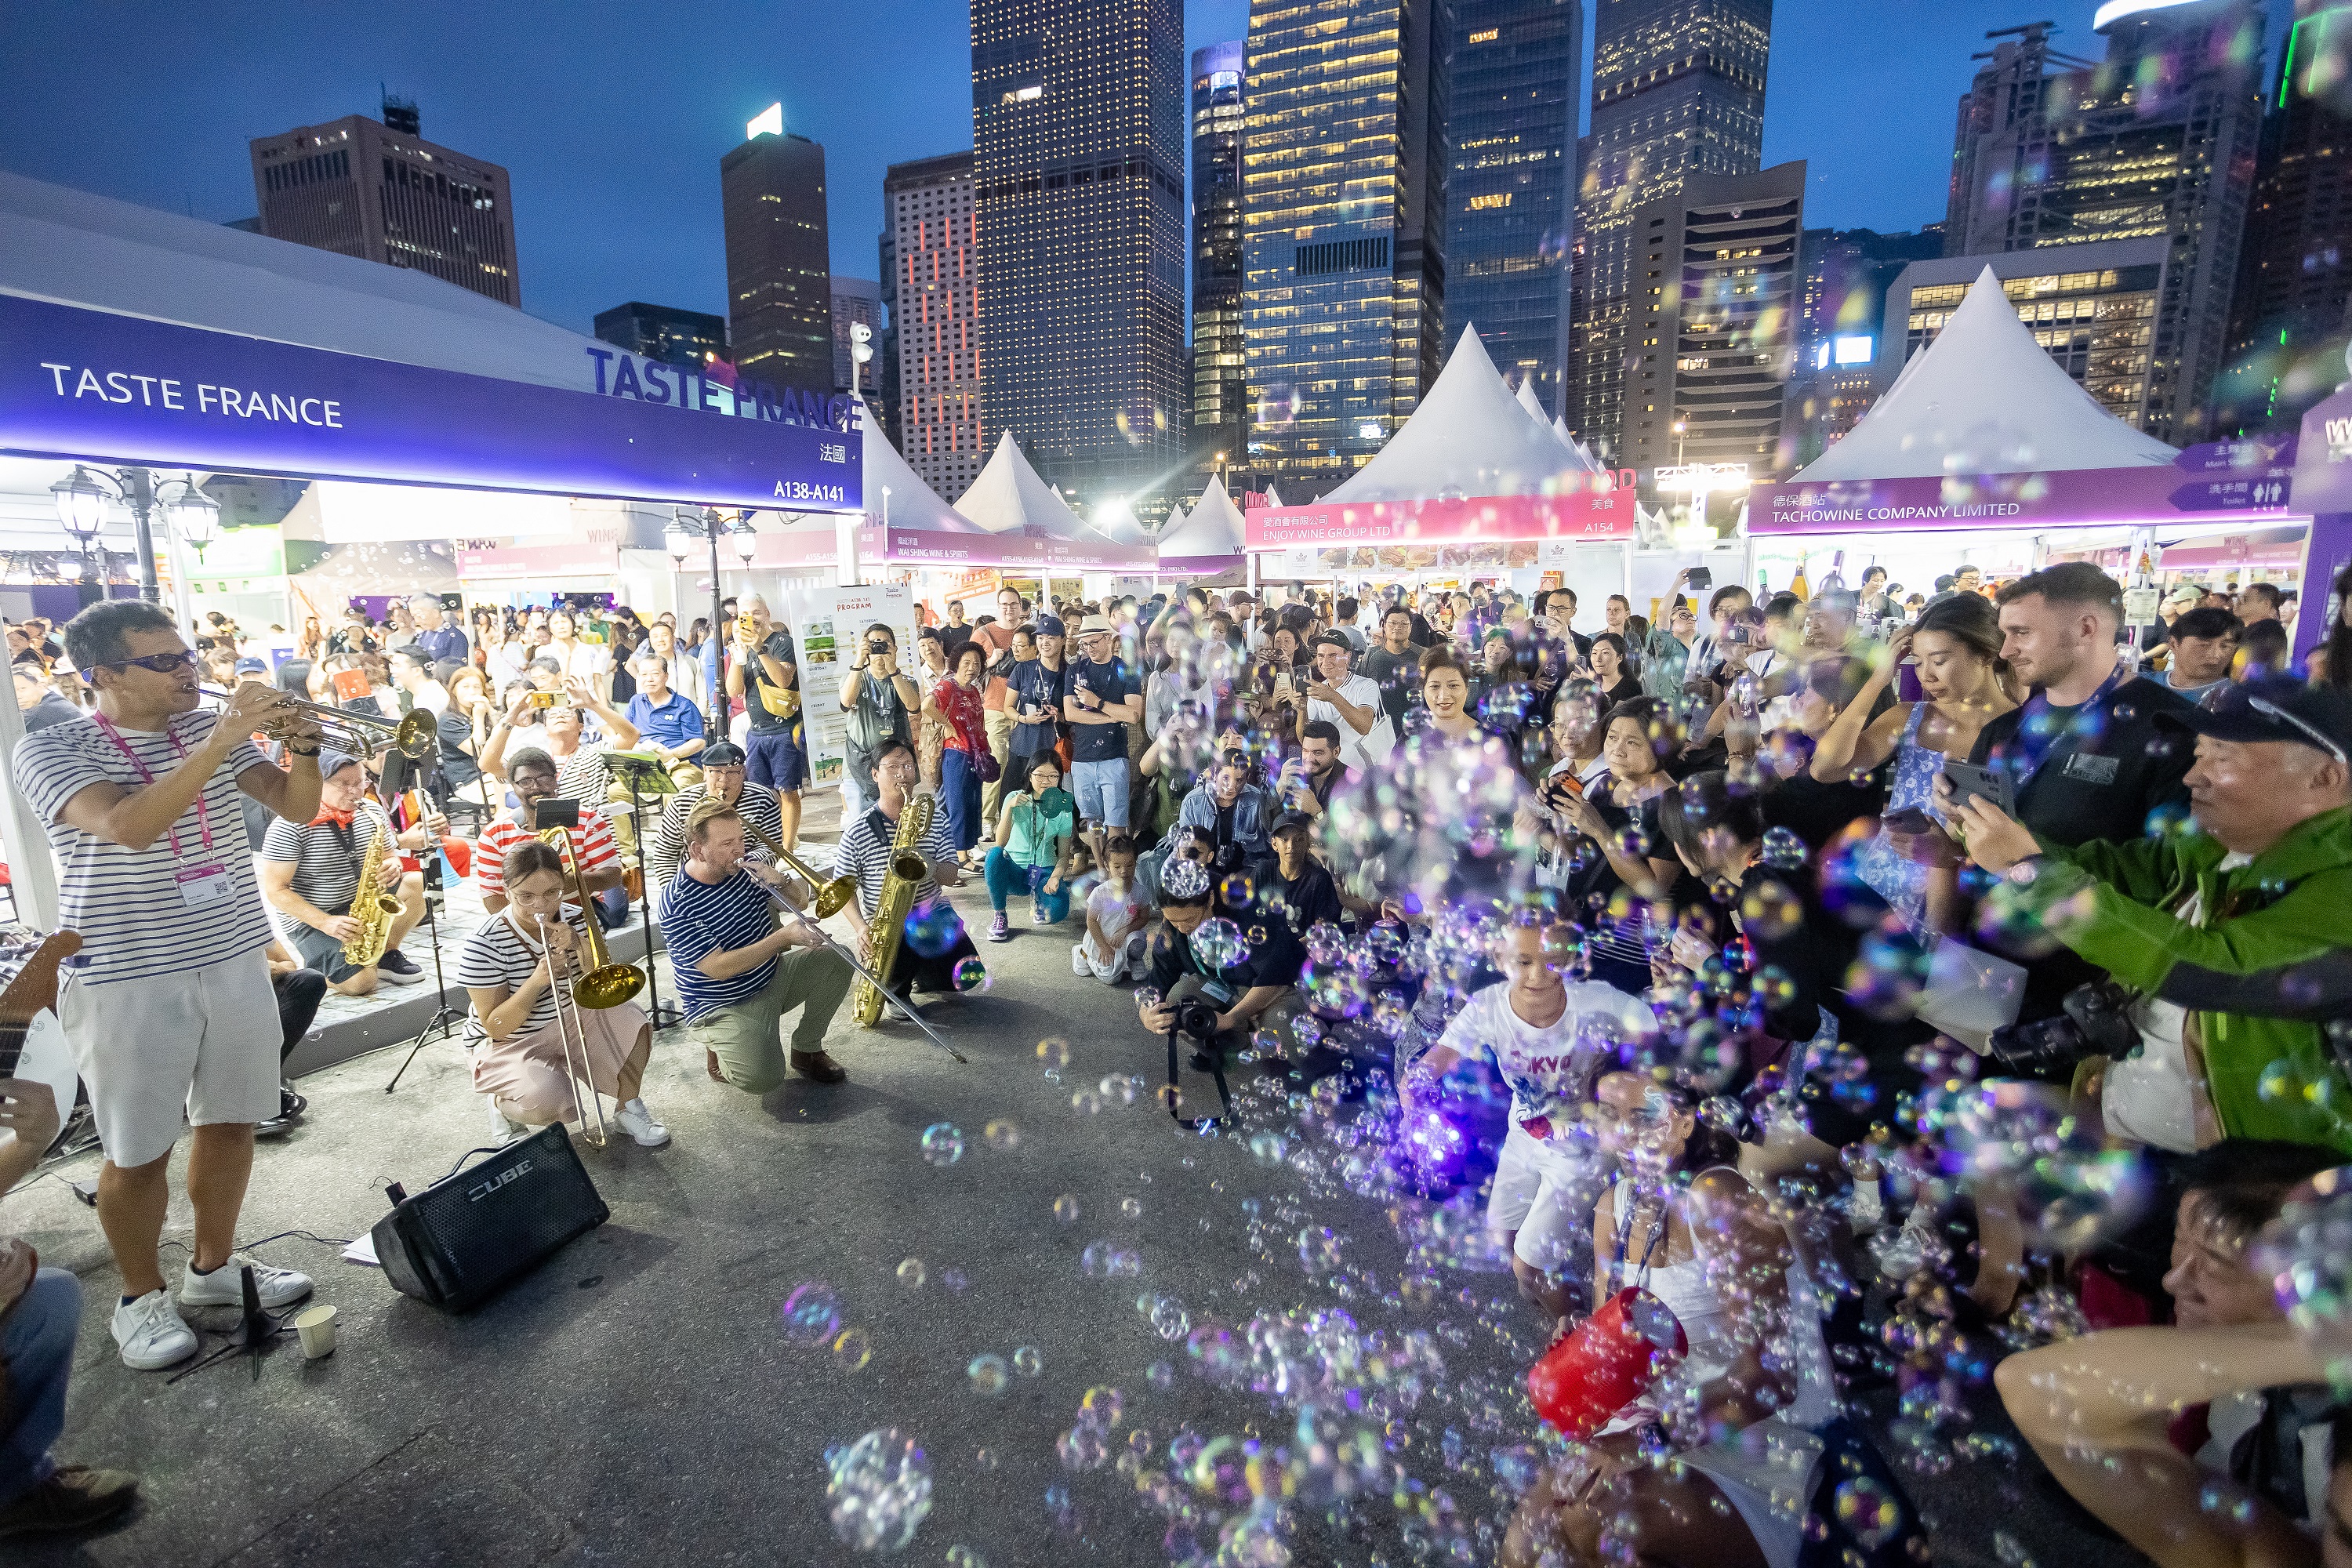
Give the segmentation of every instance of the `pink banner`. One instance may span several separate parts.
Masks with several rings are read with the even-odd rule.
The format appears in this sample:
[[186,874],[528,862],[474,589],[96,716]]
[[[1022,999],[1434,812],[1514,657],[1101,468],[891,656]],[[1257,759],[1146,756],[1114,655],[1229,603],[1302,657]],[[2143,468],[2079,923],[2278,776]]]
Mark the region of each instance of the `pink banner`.
[[1151,546],[1070,541],[1045,535],[971,534],[892,528],[887,530],[887,559],[892,563],[1038,568],[1054,571],[1100,570],[1149,572],[1157,555]]
[[1364,545],[1579,539],[1607,540],[1631,537],[1635,530],[1633,489],[1614,487],[1609,490],[1554,496],[1514,496],[1330,504],[1252,509],[1245,513],[1247,549],[1257,552],[1307,545]]
[[1944,531],[1958,530],[2208,521],[2253,525],[2288,513],[2291,470],[2276,467],[2202,478],[2169,463],[2136,468],[1981,476],[1955,480],[1937,476],[1751,486],[1748,518],[1750,534],[1818,534],[1853,531]]
[[546,577],[585,576],[614,576],[618,569],[616,548],[613,542],[572,541],[564,543],[461,548],[456,552],[460,580],[478,582]]

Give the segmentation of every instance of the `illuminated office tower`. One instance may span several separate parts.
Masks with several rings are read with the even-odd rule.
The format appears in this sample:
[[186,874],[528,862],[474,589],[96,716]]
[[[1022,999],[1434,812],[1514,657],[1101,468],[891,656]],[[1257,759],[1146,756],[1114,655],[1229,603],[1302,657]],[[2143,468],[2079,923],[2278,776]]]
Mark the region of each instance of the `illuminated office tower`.
[[1445,248],[1445,345],[1448,352],[1466,322],[1474,322],[1491,357],[1508,381],[1529,381],[1548,415],[1559,414],[1569,327],[1569,259],[1573,238],[1583,12],[1580,0],[1454,0],[1448,98],[1449,160],[1445,189],[1449,213]]
[[2281,56],[2280,72],[2266,116],[2231,311],[2227,365],[2214,390],[2219,434],[2292,426],[2309,405],[2332,391],[2340,375],[2348,304],[2352,302],[2352,5],[2344,0],[2301,0]]
[[1250,468],[1293,502],[1326,493],[1359,468],[1409,416],[1438,371],[1444,290],[1445,88],[1444,9],[1433,0],[1262,0],[1252,5],[1245,68],[1249,101],[1244,162],[1244,330],[1252,413]]
[[751,381],[829,395],[835,390],[835,353],[824,146],[785,132],[779,105],[747,125],[747,140],[720,160],[729,295],[729,335],[739,368]]
[[2046,22],[2004,30],[1959,105],[1945,242],[1948,258],[2103,241],[2163,238],[2168,243],[2153,322],[2144,430],[2177,445],[2199,439],[2208,427],[2207,400],[2221,366],[2259,139],[2263,14],[2254,0],[2106,0],[2094,20],[2107,47],[2096,63],[2055,51]]
[[1185,88],[1181,8],[1177,0],[973,0],[971,21],[981,310],[980,363],[988,427],[1013,435],[1041,476],[1073,495],[1085,515],[1129,503],[1147,522],[1162,515],[1183,468],[1191,385],[1185,360]]
[[1197,48],[1192,56],[1192,395],[1190,440],[1194,464],[1244,467],[1249,426],[1246,371],[1243,335],[1242,159],[1245,110],[1244,42],[1234,40]]
[[416,104],[386,96],[381,122],[358,114],[251,141],[249,150],[259,209],[256,231],[269,237],[428,274],[513,306],[520,306],[508,174],[502,167],[422,139]]
[[1637,212],[1675,196],[1691,175],[1741,176],[1759,171],[1772,0],[1600,0],[1597,11],[1588,150],[1580,171],[1578,223],[1585,250],[1572,329],[1576,385],[1568,424],[1601,455],[1623,462],[1628,409],[1642,374],[1673,358],[1673,348],[1633,328],[1662,300],[1663,272],[1634,231]]
[[633,300],[598,313],[593,319],[594,336],[637,356],[660,363],[701,368],[714,358],[725,360],[729,355],[725,319],[710,314]]
[[884,183],[891,324],[896,366],[897,418],[892,437],[911,468],[937,492],[951,499],[971,486],[985,461],[977,244],[973,192],[974,154],[961,152],[888,166]]

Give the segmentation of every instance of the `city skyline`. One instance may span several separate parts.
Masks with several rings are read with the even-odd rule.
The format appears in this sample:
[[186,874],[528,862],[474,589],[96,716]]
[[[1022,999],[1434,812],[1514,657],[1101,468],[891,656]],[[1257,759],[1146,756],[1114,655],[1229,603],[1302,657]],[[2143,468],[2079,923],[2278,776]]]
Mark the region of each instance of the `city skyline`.
[[[716,164],[753,115],[781,99],[787,127],[828,147],[833,269],[872,277],[886,165],[970,146],[968,6],[911,0],[891,29],[876,31],[839,8],[718,5],[704,17],[704,44],[680,47],[668,17],[645,5],[562,38],[485,33],[478,13],[431,2],[382,21],[328,12],[219,16],[164,13],[143,22],[146,47],[121,58],[75,47],[79,11],[50,3],[11,14],[17,47],[0,66],[0,165],[19,174],[223,223],[254,216],[248,140],[375,110],[384,87],[420,102],[431,137],[507,168],[512,178],[518,257],[527,311],[587,334],[595,313],[626,299],[725,314],[725,259]],[[1911,229],[1941,217],[1954,108],[1987,30],[2054,16],[2062,45],[2095,53],[2089,0],[2051,9],[2004,0],[1958,0],[1927,13],[1889,5],[1887,26],[1859,19],[1854,8],[1783,0],[1775,7],[1772,81],[1765,119],[1763,162],[1809,161],[1806,222],[1818,226]],[[1186,49],[1246,34],[1246,0],[1193,0],[1185,12]],[[2273,0],[2268,44],[2274,59],[2284,5]],[[454,35],[475,40],[466,52],[433,41]]]

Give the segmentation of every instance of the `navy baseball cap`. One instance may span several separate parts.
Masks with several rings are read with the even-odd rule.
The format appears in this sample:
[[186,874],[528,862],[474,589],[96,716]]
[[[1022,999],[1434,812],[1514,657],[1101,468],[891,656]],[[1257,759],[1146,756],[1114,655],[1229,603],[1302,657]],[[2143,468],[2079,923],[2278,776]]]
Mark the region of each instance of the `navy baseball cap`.
[[1049,636],[1060,637],[1066,636],[1064,623],[1057,617],[1051,616],[1041,616],[1034,622],[1034,635],[1039,637]]
[[2311,746],[2333,756],[2337,762],[2352,762],[2352,689],[2309,683],[2292,675],[2264,675],[2242,683],[2228,682],[2208,690],[2192,710],[2158,715],[2158,726],[2238,742],[2291,742]]
[[698,758],[702,768],[744,766],[747,761],[744,752],[731,742],[720,741],[707,746]]

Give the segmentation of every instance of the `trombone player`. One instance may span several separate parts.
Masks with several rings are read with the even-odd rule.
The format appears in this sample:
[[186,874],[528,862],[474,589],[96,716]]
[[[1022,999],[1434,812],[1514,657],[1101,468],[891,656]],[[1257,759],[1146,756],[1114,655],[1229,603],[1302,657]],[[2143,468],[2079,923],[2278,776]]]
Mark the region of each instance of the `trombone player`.
[[621,1102],[617,1123],[640,1147],[663,1147],[670,1136],[641,1098],[642,1079],[651,1050],[651,1021],[632,1001],[607,1007],[573,1006],[569,993],[589,969],[583,956],[588,945],[582,911],[566,906],[567,879],[562,851],[533,837],[507,849],[500,867],[506,897],[499,911],[469,934],[457,959],[457,978],[468,994],[474,1088],[489,1097],[502,1135],[558,1121],[587,1121],[577,1089],[580,1080]]
[[[328,749],[320,757],[321,796],[319,811],[307,825],[272,819],[260,847],[257,874],[264,900],[284,918],[287,941],[303,965],[324,973],[331,989],[343,995],[371,995],[381,983],[403,987],[421,984],[425,977],[420,967],[401,952],[401,941],[424,915],[423,872],[404,872],[397,850],[425,851],[448,826],[436,813],[403,834],[394,828],[383,807],[366,797],[366,776],[360,759]],[[368,899],[392,898],[400,907],[388,916],[388,932],[380,954],[372,963],[357,964],[346,953],[347,943],[361,933]],[[383,838],[372,889],[360,884],[377,837]]]
[[696,807],[708,797],[735,807],[751,831],[748,853],[757,859],[769,858],[758,841],[761,835],[779,846],[784,843],[781,802],[774,788],[748,780],[746,753],[731,742],[719,741],[706,747],[698,757],[703,772],[702,782],[688,785],[667,800],[646,842],[649,890],[658,890],[675,879],[685,855],[687,831]]
[[[709,1078],[761,1095],[783,1083],[786,1066],[819,1084],[839,1084],[846,1073],[824,1049],[824,1036],[853,983],[853,972],[812,927],[789,913],[779,922],[777,888],[807,909],[814,890],[773,866],[746,860],[746,822],[734,805],[706,797],[688,820],[686,859],[662,895],[663,933],[690,1037],[703,1047]],[[780,1042],[782,1017],[799,1008],[788,1059]]]

